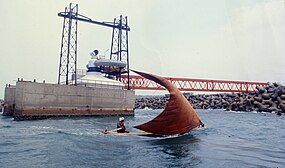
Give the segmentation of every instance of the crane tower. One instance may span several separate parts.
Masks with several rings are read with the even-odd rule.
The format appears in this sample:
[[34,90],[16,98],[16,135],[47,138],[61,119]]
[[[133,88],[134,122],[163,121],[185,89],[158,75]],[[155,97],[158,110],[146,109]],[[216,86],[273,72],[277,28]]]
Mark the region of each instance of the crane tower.
[[[107,75],[112,75],[120,80],[123,73],[127,73],[128,79],[127,88],[130,89],[129,80],[129,69],[128,32],[130,29],[128,25],[128,21],[126,15],[124,18],[122,15],[112,21],[114,22],[101,22],[93,20],[90,18],[85,16],[78,13],[78,4],[74,4],[70,3],[68,7],[65,8],[64,12],[58,13],[58,16],[64,18],[63,23],[61,42],[60,57],[58,79],[58,84],[77,85],[77,50],[78,42],[77,38],[78,32],[78,21],[94,24],[107,27],[112,28],[112,34],[110,52],[110,59],[113,60],[122,61],[126,63],[126,69],[121,69],[114,73]],[[72,80],[72,75],[73,77],[76,80]]]

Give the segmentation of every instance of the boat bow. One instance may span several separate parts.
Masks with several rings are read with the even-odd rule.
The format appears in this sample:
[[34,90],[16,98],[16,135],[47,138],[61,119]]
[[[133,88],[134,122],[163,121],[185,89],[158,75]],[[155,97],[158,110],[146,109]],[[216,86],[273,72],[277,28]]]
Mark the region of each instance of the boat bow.
[[135,128],[148,132],[155,134],[162,135],[170,135],[183,134],[188,132],[198,126],[202,123],[199,117],[191,105],[181,92],[172,84],[169,81],[162,77],[133,70],[132,71],[165,87],[170,93],[170,97],[168,102],[163,112],[149,122],[139,125],[135,126]]

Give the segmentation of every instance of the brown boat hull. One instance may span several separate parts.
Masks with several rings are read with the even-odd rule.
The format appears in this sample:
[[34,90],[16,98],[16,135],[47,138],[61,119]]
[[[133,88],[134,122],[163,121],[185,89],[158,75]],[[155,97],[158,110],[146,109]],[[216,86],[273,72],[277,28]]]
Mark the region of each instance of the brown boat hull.
[[162,135],[170,135],[183,134],[188,132],[202,124],[201,120],[191,105],[188,101],[177,88],[165,79],[159,76],[151,74],[147,74],[142,72],[134,71],[140,75],[161,85],[165,87],[170,93],[170,98],[163,112],[156,117],[152,120],[146,123],[134,127],[147,132],[155,134]]

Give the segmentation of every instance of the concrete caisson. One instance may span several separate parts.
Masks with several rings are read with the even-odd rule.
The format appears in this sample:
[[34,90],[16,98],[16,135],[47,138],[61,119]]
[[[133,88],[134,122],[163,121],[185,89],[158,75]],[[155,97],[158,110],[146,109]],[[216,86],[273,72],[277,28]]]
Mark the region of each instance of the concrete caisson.
[[5,89],[4,100],[5,103],[4,104],[3,103],[4,107],[3,115],[10,116],[12,116],[14,112],[15,108],[15,99],[16,87],[13,85],[6,85]]
[[5,100],[6,106],[10,108],[9,113],[13,115],[16,120],[51,117],[68,116],[84,116],[107,115],[134,115],[135,92],[130,90],[115,89],[105,88],[101,88],[78,86],[61,85],[53,84],[30,82],[18,81],[15,87],[5,89]]

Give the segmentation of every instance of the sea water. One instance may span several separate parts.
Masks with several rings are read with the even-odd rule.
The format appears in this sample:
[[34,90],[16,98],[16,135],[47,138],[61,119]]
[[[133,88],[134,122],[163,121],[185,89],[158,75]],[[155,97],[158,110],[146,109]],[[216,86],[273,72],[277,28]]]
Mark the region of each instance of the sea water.
[[[115,129],[118,117],[63,118],[54,118],[42,120],[24,121],[14,121],[11,117],[0,116],[0,167],[7,167],[101,167],[170,167],[232,167],[285,167],[285,116],[278,116],[274,114],[269,114],[241,112],[228,112],[220,110],[196,110],[207,128],[193,130],[187,134],[182,136],[166,137],[145,137],[130,135],[108,135],[100,133],[103,129]],[[146,122],[153,118],[163,110],[136,110],[135,115],[126,117],[126,126],[131,131],[139,131],[131,127]]]

